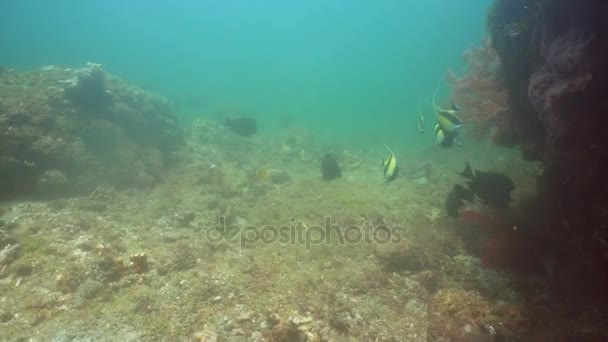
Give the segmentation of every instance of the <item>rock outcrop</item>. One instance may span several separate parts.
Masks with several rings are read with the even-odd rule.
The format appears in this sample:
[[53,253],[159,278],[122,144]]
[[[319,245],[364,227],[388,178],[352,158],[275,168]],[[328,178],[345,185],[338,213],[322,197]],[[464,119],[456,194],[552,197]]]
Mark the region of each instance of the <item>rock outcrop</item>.
[[26,72],[7,70],[0,74],[0,190],[0,199],[11,199],[21,196],[54,196],[91,191],[100,185],[109,185],[117,187],[136,186],[150,186],[161,178],[174,150],[181,144],[182,136],[175,117],[165,99],[148,93],[143,90],[105,72],[101,65],[89,63],[86,67],[77,70],[52,66]]

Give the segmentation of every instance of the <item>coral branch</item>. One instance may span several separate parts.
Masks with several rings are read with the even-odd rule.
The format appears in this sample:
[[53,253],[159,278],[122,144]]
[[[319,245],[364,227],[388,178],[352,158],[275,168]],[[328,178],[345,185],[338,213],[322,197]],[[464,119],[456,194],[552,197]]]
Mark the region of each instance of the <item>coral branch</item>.
[[464,76],[459,76],[449,70],[444,79],[451,87],[453,100],[463,108],[462,118],[465,122],[473,124],[475,128],[473,132],[480,138],[486,137],[493,127],[499,123],[497,119],[507,111],[507,90],[497,77],[500,66],[500,59],[491,45],[490,40],[485,39],[480,46],[471,48],[463,53],[463,58],[468,67]]

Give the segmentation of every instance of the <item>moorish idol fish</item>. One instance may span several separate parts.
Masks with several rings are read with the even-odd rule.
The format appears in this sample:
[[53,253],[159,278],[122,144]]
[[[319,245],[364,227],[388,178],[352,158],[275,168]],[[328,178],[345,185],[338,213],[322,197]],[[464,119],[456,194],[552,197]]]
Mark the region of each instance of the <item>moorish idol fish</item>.
[[424,116],[420,108],[420,102],[418,102],[418,108],[419,116],[418,125],[418,129],[421,134],[424,134],[425,130],[425,121]]
[[455,114],[462,109],[452,102],[451,105],[452,109],[443,109],[435,104],[435,97],[437,92],[439,88],[438,87],[433,96],[433,107],[436,113],[437,117],[437,121],[441,127],[445,132],[453,132],[460,127],[465,123]]
[[382,142],[382,144],[386,147],[389,152],[389,154],[386,158],[382,160],[383,172],[386,182],[393,181],[397,177],[399,170],[398,166],[397,161],[394,154],[390,148],[386,144]]

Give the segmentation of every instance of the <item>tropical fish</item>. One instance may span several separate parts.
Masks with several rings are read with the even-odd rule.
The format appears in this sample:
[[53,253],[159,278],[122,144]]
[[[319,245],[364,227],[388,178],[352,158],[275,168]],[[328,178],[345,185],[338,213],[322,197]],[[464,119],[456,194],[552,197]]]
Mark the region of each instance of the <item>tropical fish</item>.
[[446,211],[449,217],[458,217],[460,208],[464,206],[464,204],[462,200],[458,195],[457,191],[453,190],[449,192],[445,202]]
[[452,132],[461,127],[464,123],[461,119],[456,116],[457,110],[453,109],[442,109],[436,106],[435,110],[437,114],[437,119],[442,128],[448,132]]
[[420,108],[420,102],[418,102],[418,108],[419,116],[418,125],[418,129],[421,134],[424,134],[425,130],[425,121],[424,116]]
[[438,122],[434,125],[433,129],[434,139],[435,137],[434,143],[437,144],[442,144],[445,138],[445,134]]
[[456,114],[462,109],[451,101],[451,109],[443,109],[435,104],[435,97],[437,92],[439,88],[438,87],[433,96],[433,107],[436,113],[437,117],[437,122],[445,132],[453,132],[462,126],[464,123]]
[[463,177],[469,179],[468,185],[470,190],[482,200],[487,205],[499,208],[508,208],[511,198],[511,193],[515,188],[513,181],[508,176],[495,172],[474,171],[467,162],[464,171],[459,173]]
[[386,158],[382,160],[383,172],[385,178],[387,182],[393,181],[397,177],[399,170],[396,158],[394,154],[390,148],[384,143],[381,143],[386,147],[390,154]]
[[424,134],[425,130],[425,126],[424,117],[420,112],[418,123],[418,129],[421,134]]
[[433,128],[434,139],[434,143],[439,145],[443,148],[447,148],[451,147],[455,143],[456,131],[452,132],[445,131],[437,121]]
[[474,200],[474,193],[472,190],[464,188],[461,184],[456,184],[453,189],[454,192],[458,198],[466,200],[469,202],[473,202]]
[[263,183],[267,181],[270,175],[270,171],[268,168],[264,167],[260,167],[255,170],[254,177],[255,182],[259,183]]
[[465,188],[460,184],[456,184],[453,188],[448,194],[445,204],[448,216],[453,217],[457,217],[461,215],[460,209],[464,206],[463,200],[468,200],[466,201],[472,202],[474,197],[474,193],[470,190]]
[[341,170],[339,165],[334,157],[330,154],[326,154],[323,158],[321,164],[321,169],[324,180],[332,180],[341,177]]
[[249,117],[239,117],[235,118],[226,119],[224,123],[227,127],[235,133],[242,136],[249,137],[253,135],[257,132],[257,123],[256,119]]

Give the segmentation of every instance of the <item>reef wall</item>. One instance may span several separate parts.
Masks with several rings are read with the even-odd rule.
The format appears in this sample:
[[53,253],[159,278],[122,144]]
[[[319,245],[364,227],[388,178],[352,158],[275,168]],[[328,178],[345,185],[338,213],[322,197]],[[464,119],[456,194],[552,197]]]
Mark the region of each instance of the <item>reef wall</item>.
[[24,72],[3,68],[0,73],[0,199],[8,200],[23,196],[54,196],[91,191],[101,185],[120,187],[152,185],[161,178],[174,150],[181,144],[182,138],[175,116],[164,99],[150,94],[104,71],[101,65],[89,63],[86,67],[78,70],[51,66],[32,71]]
[[[509,109],[504,120],[511,122],[511,134],[522,147],[524,157],[544,161],[545,169],[539,180],[539,197],[535,203],[530,226],[542,232],[545,237],[552,236],[551,240],[539,241],[539,254],[549,255],[553,266],[549,274],[554,291],[552,299],[560,312],[566,310],[579,316],[589,314],[608,302],[605,292],[608,281],[608,104],[605,88],[608,83],[608,60],[605,49],[608,45],[608,2],[603,0],[496,0],[488,16],[488,26],[493,46],[501,60],[501,77],[509,93]],[[577,339],[594,338],[603,335],[577,335],[572,332],[582,326],[566,331],[575,322],[571,320],[558,329],[560,338],[571,337]],[[585,324],[601,326],[606,317]]]

